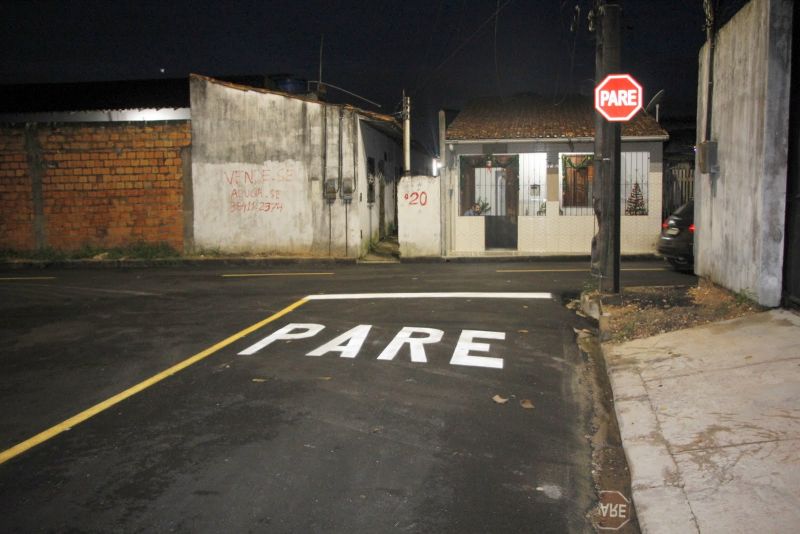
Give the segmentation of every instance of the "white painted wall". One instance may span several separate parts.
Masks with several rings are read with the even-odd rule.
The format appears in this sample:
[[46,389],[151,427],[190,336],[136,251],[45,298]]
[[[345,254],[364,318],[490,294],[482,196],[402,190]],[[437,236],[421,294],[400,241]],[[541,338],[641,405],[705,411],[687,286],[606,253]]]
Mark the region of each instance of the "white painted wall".
[[[401,161],[399,141],[368,124],[375,119],[361,115],[354,109],[233,86],[194,76],[191,81],[192,121],[192,178],[194,213],[194,238],[196,248],[235,253],[259,253],[271,255],[357,257],[368,249],[370,238],[378,233],[378,209],[369,210],[366,197],[366,155]],[[325,179],[333,179],[337,185],[337,196],[331,203],[322,196]],[[353,199],[349,203],[341,196],[341,186],[344,180],[355,180]],[[394,216],[394,205],[387,205],[386,216],[390,224]],[[387,186],[387,194],[393,198],[394,186],[392,181]],[[394,165],[387,165],[388,172],[394,173]]]
[[417,257],[437,257],[441,255],[440,192],[440,184],[438,178],[427,176],[411,176],[400,179],[398,191],[398,234],[401,258]]
[[453,223],[454,229],[454,233],[455,253],[450,255],[464,255],[462,254],[474,255],[474,253],[483,253],[485,250],[485,227],[484,218],[479,216],[456,216]]
[[[714,85],[711,136],[718,144],[719,172],[711,174],[696,173],[695,196],[695,272],[728,288],[753,294],[762,305],[777,306],[780,302],[782,283],[788,143],[792,2],[788,0],[752,0],[718,32],[714,64]],[[705,138],[708,46],[700,52],[698,91],[698,143]]]

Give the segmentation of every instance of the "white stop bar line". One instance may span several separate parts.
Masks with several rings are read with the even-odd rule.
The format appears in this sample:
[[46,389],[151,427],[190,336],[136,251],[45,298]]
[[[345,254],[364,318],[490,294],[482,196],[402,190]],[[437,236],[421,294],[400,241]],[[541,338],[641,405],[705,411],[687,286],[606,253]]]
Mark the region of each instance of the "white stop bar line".
[[503,299],[553,299],[552,293],[546,292],[434,292],[432,293],[365,293],[343,294],[328,294],[310,295],[304,298],[308,300],[356,300],[379,299],[408,299],[431,298]]

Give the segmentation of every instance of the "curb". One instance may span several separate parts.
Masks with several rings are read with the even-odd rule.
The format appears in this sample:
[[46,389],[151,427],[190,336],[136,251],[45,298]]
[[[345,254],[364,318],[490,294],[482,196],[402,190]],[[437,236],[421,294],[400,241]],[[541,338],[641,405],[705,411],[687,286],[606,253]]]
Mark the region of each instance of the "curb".
[[649,396],[644,381],[636,365],[614,361],[613,347],[603,342],[600,347],[612,392],[614,410],[618,423],[623,449],[630,473],[631,497],[642,532],[698,532],[698,527],[691,508],[678,467],[663,435],[654,409],[647,400]]
[[[530,262],[554,262],[585,261],[588,263],[591,259],[589,255],[577,255],[562,254],[558,255],[531,255],[519,256],[521,255],[495,256],[435,256],[404,258],[400,257],[401,263],[476,263],[499,262],[517,262],[521,263]],[[660,257],[654,254],[635,254],[633,255],[623,255],[622,258],[626,261],[661,261]]]
[[[359,258],[341,257],[277,257],[259,258],[237,257],[188,258],[176,257],[177,258],[95,260],[91,259],[55,260],[0,260],[0,269],[5,270],[40,269],[75,269],[79,268],[98,269],[127,269],[136,268],[226,266],[271,266],[294,265],[345,265],[368,264]],[[552,256],[474,256],[397,258],[401,264],[466,263],[481,263],[504,262],[524,263],[541,262],[589,261],[589,256],[562,255]],[[658,257],[654,255],[632,255],[623,257],[629,261],[657,261]]]
[[588,316],[594,319],[598,322],[598,339],[601,344],[609,340],[609,335],[608,326],[610,318],[609,314],[603,312],[603,295],[595,292],[584,292],[581,293],[580,302],[581,311]]
[[357,258],[235,258],[180,258],[134,259],[100,260],[89,259],[67,260],[32,260],[4,261],[0,262],[0,269],[7,270],[40,269],[76,269],[80,268],[97,269],[121,269],[144,268],[174,267],[237,266],[269,266],[292,265],[353,265],[357,263]]
[[[631,498],[641,532],[667,531],[698,532],[698,528],[675,463],[664,439],[651,439],[655,436],[660,436],[660,427],[651,406],[641,400],[648,397],[643,380],[636,368],[624,363],[614,362],[613,346],[608,344],[610,315],[602,311],[604,297],[611,302],[619,295],[602,295],[595,292],[582,292],[581,297],[581,309],[585,314],[598,320],[599,347],[610,386],[613,410],[618,423],[621,443],[630,474]],[[624,395],[620,393],[624,390],[629,392]],[[665,481],[665,473],[670,475]]]

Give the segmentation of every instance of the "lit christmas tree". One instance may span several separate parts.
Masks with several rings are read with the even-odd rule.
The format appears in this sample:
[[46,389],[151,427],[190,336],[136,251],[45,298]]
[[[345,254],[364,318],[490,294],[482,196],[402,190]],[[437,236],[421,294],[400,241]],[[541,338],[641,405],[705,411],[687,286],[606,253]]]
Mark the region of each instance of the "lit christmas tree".
[[634,182],[626,203],[625,215],[647,215],[647,209],[641,188],[638,182]]

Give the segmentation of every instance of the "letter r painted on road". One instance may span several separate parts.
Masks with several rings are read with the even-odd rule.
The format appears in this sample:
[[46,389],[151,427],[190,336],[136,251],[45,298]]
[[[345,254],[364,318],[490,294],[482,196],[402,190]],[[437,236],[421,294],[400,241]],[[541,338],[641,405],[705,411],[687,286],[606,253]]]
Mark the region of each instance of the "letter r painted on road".
[[324,329],[325,325],[310,323],[290,323],[274,332],[246,349],[238,353],[240,355],[251,355],[259,351],[277,340],[290,340],[308,338],[314,336]]
[[472,341],[476,338],[505,340],[506,334],[502,332],[487,331],[463,330],[457,344],[450,362],[451,365],[459,365],[502,369],[505,361],[501,358],[482,356],[477,356],[470,354],[471,350],[484,352],[488,352],[490,348],[489,343],[479,343]]
[[[424,344],[437,343],[442,339],[444,332],[441,330],[422,327],[403,327],[394,338],[384,349],[377,359],[380,360],[393,360],[403,345],[408,342],[411,355],[411,362],[426,363],[427,359],[425,351]],[[420,333],[427,334],[427,337],[411,337],[415,333]]]

